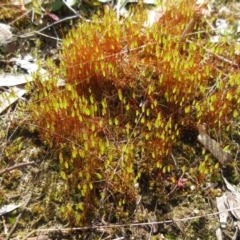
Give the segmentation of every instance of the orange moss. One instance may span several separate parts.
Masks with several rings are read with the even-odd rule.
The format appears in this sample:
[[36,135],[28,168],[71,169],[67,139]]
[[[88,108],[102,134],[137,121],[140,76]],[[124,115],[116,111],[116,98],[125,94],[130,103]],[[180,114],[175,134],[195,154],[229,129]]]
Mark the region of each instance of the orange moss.
[[[44,94],[35,96],[40,103],[37,107],[35,120],[38,125],[41,137],[46,142],[54,144],[65,158],[61,160],[63,174],[73,189],[78,189],[86,209],[96,208],[100,205],[96,201],[100,198],[106,202],[113,201],[115,205],[123,206],[127,199],[128,203],[135,202],[136,191],[134,184],[138,181],[142,174],[150,176],[158,170],[163,172],[174,171],[174,163],[170,156],[176,146],[181,147],[180,141],[195,139],[197,134],[196,129],[197,122],[205,122],[210,126],[218,127],[227,124],[237,106],[239,93],[235,86],[239,80],[231,79],[230,84],[222,78],[211,63],[211,59],[206,58],[206,52],[199,47],[202,43],[201,39],[193,35],[192,42],[180,42],[181,35],[194,13],[191,6],[192,1],[180,1],[180,3],[166,12],[163,18],[149,29],[143,27],[146,16],[137,11],[133,19],[127,19],[124,24],[117,21],[114,13],[110,12],[101,19],[95,18],[90,23],[79,23],[78,27],[69,33],[63,43],[62,60],[59,72],[64,78],[66,83],[65,88],[60,90],[55,86],[59,78],[54,74],[48,83],[38,84],[39,91]],[[190,131],[186,130],[186,126],[190,126]],[[226,73],[228,67],[226,62]]]

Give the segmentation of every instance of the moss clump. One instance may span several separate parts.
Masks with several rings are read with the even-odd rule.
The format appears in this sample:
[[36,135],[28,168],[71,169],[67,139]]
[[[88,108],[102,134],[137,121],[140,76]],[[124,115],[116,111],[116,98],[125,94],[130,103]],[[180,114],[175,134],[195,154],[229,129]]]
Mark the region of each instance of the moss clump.
[[[95,17],[92,21],[79,24],[66,38],[63,43],[61,63],[58,69],[49,62],[50,73],[48,82],[38,80],[35,84],[37,91],[32,97],[30,108],[33,113],[33,120],[38,127],[42,141],[54,147],[58,155],[61,168],[59,173],[69,186],[66,199],[71,199],[67,205],[62,208],[63,215],[69,217],[75,225],[86,219],[91,220],[94,216],[112,215],[114,219],[131,216],[137,196],[136,183],[140,182],[140,190],[161,197],[166,194],[164,184],[166,174],[178,175],[182,166],[187,172],[191,167],[191,162],[198,152],[187,144],[197,137],[197,124],[205,122],[210,128],[223,129],[229,126],[229,122],[236,114],[240,96],[238,70],[210,54],[202,48],[203,40],[197,33],[190,39],[182,41],[180,36],[193,16],[192,1],[179,1],[178,5],[168,10],[160,20],[150,28],[143,28],[146,17],[142,10],[137,10],[134,16],[123,23],[118,22],[113,12],[109,12],[102,18]],[[195,175],[198,170],[206,175],[215,169],[212,159],[208,160],[207,167],[196,167]],[[184,162],[180,156],[177,166],[172,157],[172,153],[186,155]],[[65,86],[61,88],[56,86],[60,77],[65,79]],[[223,51],[219,45],[211,51],[216,52]],[[231,70],[232,74],[224,77]],[[201,23],[200,19],[195,23]]]

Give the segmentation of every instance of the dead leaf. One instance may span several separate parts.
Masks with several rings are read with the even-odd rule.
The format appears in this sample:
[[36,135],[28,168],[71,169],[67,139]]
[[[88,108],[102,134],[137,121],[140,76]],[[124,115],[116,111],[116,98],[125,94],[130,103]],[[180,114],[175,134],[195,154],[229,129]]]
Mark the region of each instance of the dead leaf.
[[232,214],[236,219],[240,220],[240,209],[236,209],[240,207],[240,194],[236,194],[236,195],[229,191],[228,190],[225,194],[226,198],[226,201],[230,209]]
[[239,193],[238,192],[236,189],[236,187],[230,184],[224,176],[222,174],[222,177],[226,186],[228,190],[235,194]]
[[12,34],[10,30],[11,27],[8,25],[1,23],[0,24],[0,46],[7,43],[12,37]]
[[18,74],[4,73],[0,74],[0,87],[9,87],[18,85],[27,83],[28,82],[32,81],[32,77],[30,75],[24,74]]
[[22,206],[23,205],[8,204],[10,205],[5,205],[0,208],[0,216],[10,212]]
[[221,228],[219,228],[216,230],[216,234],[217,240],[223,240],[223,237]]
[[24,1],[22,0],[11,0],[10,3],[11,5],[16,7],[20,8],[21,11],[25,11],[26,9],[24,5]]
[[221,228],[226,228],[228,216],[229,216],[228,208],[226,206],[225,201],[225,197],[224,195],[220,197],[216,197],[216,201],[218,210],[219,212],[219,216]]
[[0,95],[0,113],[1,113],[5,110],[12,104],[23,96],[26,92],[26,91],[23,85],[19,85],[18,87],[13,87],[9,88],[9,91],[6,91],[1,94]]
[[226,191],[223,195],[225,203],[225,204],[230,210],[232,214],[236,219],[240,220],[240,193],[236,190],[237,188],[229,183],[226,178],[222,176],[223,179],[225,183],[227,188],[230,191]]
[[[25,70],[30,74],[18,74],[4,73],[0,73],[0,87],[10,87],[6,91],[0,94],[0,113],[1,113],[5,110],[12,104],[19,99],[26,93],[25,86],[26,83],[34,80],[31,74],[34,73],[38,72],[42,76],[42,80],[47,81],[48,81],[47,72],[43,68],[39,68],[39,67],[35,62],[33,57],[29,55],[28,55],[23,58],[24,59],[18,58],[12,58],[11,60],[17,62],[15,63]],[[65,81],[63,79],[59,79],[57,86],[60,87],[65,85]]]
[[[230,184],[224,176],[222,174],[222,177],[228,190],[229,191],[224,192],[222,196],[216,198],[218,210],[219,210],[219,216],[222,229],[223,228],[225,228],[227,220],[227,212],[229,215],[229,211],[232,212],[231,213],[237,221],[234,222],[234,226],[236,227],[236,230],[233,238],[232,239],[236,240],[240,229],[240,194],[239,189],[235,186]],[[217,240],[222,240],[221,236],[217,235]],[[228,210],[228,211],[224,211],[227,210]]]
[[26,70],[28,70],[26,71],[30,74],[37,72],[39,70],[40,72],[43,76],[44,75],[46,71],[42,69],[38,70],[40,69],[39,68],[38,64],[29,61],[24,59],[16,59],[16,64],[18,65],[22,68]]

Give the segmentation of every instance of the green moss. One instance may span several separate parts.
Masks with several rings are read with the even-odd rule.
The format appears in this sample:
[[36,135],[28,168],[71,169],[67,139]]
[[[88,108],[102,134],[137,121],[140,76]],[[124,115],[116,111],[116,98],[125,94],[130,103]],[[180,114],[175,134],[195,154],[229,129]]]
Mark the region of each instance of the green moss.
[[[180,1],[173,16],[169,10],[159,22],[148,29],[142,28],[147,16],[138,9],[132,19],[127,19],[124,23],[118,22],[113,12],[109,12],[100,20],[96,17],[90,22],[81,23],[71,31],[63,43],[61,64],[59,68],[54,67],[49,63],[50,73],[48,82],[40,80],[36,81],[37,91],[32,97],[32,102],[30,106],[35,124],[39,126],[39,131],[42,141],[54,147],[58,154],[60,167],[59,174],[67,182],[69,203],[61,209],[62,216],[78,224],[97,215],[113,214],[115,218],[123,219],[130,216],[134,209],[138,191],[146,192],[161,198],[166,192],[164,179],[169,175],[180,175],[182,169],[193,174],[199,185],[216,169],[214,160],[205,159],[201,164],[193,166],[191,162],[196,156],[204,160],[204,155],[194,150],[190,143],[198,138],[197,124],[205,122],[209,128],[221,129],[226,127],[231,119],[237,116],[236,111],[240,93],[237,87],[240,78],[228,76],[228,81],[217,71],[211,57],[207,58],[208,53],[200,49],[202,38],[193,36],[193,42],[187,41],[180,44],[180,36],[194,14],[187,1]],[[65,78],[65,87],[61,88],[57,87],[58,77]],[[185,151],[189,147],[191,154],[184,157]],[[135,189],[136,182],[140,182],[140,190]],[[226,63],[222,63],[226,68],[227,73],[229,67]],[[110,210],[112,205],[116,211]],[[221,50],[221,46],[216,46],[217,49]],[[237,75],[237,70],[232,73]],[[176,154],[177,162],[174,158]]]

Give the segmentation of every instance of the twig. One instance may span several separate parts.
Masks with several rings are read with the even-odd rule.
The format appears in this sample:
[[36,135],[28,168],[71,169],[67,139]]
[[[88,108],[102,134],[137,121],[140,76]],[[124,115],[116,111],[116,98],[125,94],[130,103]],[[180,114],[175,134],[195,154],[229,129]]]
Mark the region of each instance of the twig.
[[6,238],[6,240],[8,240],[12,237],[11,236],[14,232],[20,219],[21,218],[24,211],[26,207],[30,201],[32,194],[30,194],[30,195],[25,202],[23,206],[22,212],[18,215],[14,224]]
[[79,17],[81,18],[81,17],[69,4],[64,0],[62,2],[75,14]]
[[[178,186],[178,184],[176,184],[174,187],[167,195],[168,196],[174,192]],[[177,183],[182,179],[184,175],[184,171],[181,176],[177,181]]]
[[220,213],[228,211],[228,212],[234,210],[239,210],[240,208],[240,207],[235,207],[237,208],[230,208],[225,210],[207,214],[203,215],[196,216],[183,218],[179,219],[175,219],[162,221],[150,222],[139,223],[125,224],[116,224],[100,226],[89,226],[83,227],[69,228],[65,228],[61,229],[57,228],[37,229],[36,228],[35,232],[52,232],[59,231],[63,232],[78,231],[93,229],[104,228],[112,228],[127,227],[131,227],[144,226],[156,224],[168,224],[178,222],[182,222],[191,220],[198,219],[205,217],[214,217]]
[[31,162],[23,163],[7,168],[6,168],[0,171],[0,175],[5,173],[8,172],[9,172],[15,169],[21,168],[26,166],[35,164],[35,162],[33,161]]
[[25,240],[29,238],[27,237],[29,237],[36,232],[34,231],[36,230],[33,230],[25,236],[24,237],[22,240]]
[[8,230],[4,216],[2,216],[2,220],[4,231],[5,236],[6,235],[8,231]]
[[[54,22],[49,25],[46,26],[39,30],[35,31],[22,35],[17,35],[17,37],[22,38],[30,37],[36,34],[41,34],[41,32],[53,26],[62,22],[76,18],[80,17],[78,15],[76,16],[70,16],[63,19],[61,19],[58,21]],[[86,21],[89,21],[85,19],[83,19]]]
[[48,35],[40,32],[39,32],[36,34],[41,35],[48,38],[53,39],[57,41],[63,41],[61,39],[54,37]]
[[13,20],[13,21],[8,24],[11,25],[12,25],[17,21],[21,19],[25,16],[29,14],[32,10],[28,10],[30,11],[27,11],[23,14],[17,18]]
[[185,29],[182,34],[180,38],[180,42],[184,42],[183,41],[188,33],[190,32],[192,28],[194,23],[195,23],[196,19],[193,17],[190,21]]
[[231,65],[235,67],[238,67],[238,64],[232,61],[231,61],[224,57],[217,54],[210,50],[205,47],[203,47],[196,43],[192,41],[188,40],[187,41],[187,42],[196,44],[198,47],[203,48],[206,52],[211,54],[213,55],[220,60]]
[[208,149],[219,162],[224,165],[225,164],[232,161],[232,157],[230,152],[228,151],[224,151],[214,139],[210,138],[210,137],[206,132],[205,125],[203,125],[199,124],[198,129],[199,130],[198,141],[207,149]]

